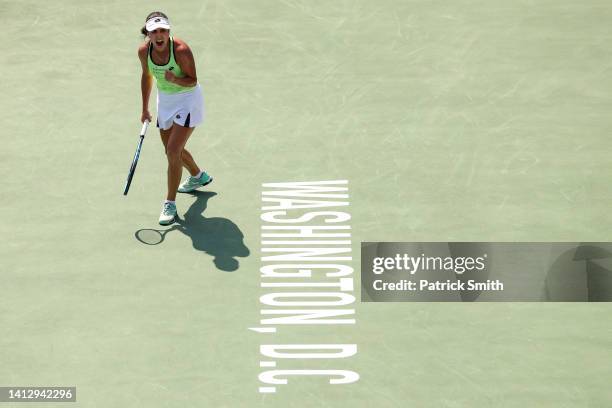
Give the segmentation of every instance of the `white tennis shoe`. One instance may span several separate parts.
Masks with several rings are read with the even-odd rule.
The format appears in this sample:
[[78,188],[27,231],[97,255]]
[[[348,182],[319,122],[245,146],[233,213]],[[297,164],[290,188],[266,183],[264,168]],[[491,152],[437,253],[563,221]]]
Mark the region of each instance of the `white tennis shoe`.
[[195,190],[198,188],[205,186],[209,184],[213,181],[213,178],[205,172],[203,170],[200,178],[196,177],[190,176],[178,187],[178,192],[183,193],[187,193]]
[[159,225],[169,225],[173,223],[175,219],[177,213],[176,204],[168,202],[165,202],[163,205],[162,211],[159,218]]

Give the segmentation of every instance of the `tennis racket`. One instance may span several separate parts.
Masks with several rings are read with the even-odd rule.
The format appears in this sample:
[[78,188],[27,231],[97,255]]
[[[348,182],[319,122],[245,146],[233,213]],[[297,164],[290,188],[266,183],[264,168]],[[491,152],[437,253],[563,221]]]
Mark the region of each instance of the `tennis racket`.
[[139,157],[141,150],[144,138],[149,124],[149,120],[145,120],[142,126],[139,142],[132,162],[127,179],[124,190],[124,195],[127,195],[131,184],[132,179],[134,175]]

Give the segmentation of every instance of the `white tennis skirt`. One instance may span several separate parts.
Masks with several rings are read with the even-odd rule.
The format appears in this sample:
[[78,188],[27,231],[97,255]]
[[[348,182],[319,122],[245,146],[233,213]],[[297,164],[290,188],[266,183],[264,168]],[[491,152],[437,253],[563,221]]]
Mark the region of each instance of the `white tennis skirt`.
[[165,130],[170,129],[174,123],[186,127],[194,128],[203,122],[204,116],[204,106],[203,97],[200,84],[197,84],[195,88],[187,92],[172,94],[164,93],[158,90],[157,95],[157,113],[158,111],[157,125],[160,129]]

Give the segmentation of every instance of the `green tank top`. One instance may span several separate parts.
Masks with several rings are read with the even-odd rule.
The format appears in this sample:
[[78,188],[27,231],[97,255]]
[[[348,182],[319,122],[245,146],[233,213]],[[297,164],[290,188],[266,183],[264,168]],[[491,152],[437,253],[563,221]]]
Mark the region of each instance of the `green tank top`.
[[158,89],[164,93],[173,94],[185,92],[192,90],[195,87],[184,87],[170,82],[165,79],[165,72],[169,70],[173,72],[178,77],[183,77],[185,76],[180,67],[176,62],[174,54],[174,42],[172,37],[170,37],[169,45],[170,49],[168,62],[164,65],[158,65],[154,63],[151,56],[153,44],[149,43],[148,56],[148,67],[151,74],[155,77]]

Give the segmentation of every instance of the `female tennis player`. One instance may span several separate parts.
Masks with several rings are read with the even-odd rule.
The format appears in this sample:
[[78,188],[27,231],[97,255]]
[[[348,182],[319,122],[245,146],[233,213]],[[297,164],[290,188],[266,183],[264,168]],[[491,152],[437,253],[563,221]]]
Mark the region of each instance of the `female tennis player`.
[[[195,127],[202,123],[204,112],[202,91],[197,79],[195,63],[191,50],[184,41],[170,35],[170,24],[167,16],[160,12],[153,12],[147,16],[145,25],[141,31],[146,41],[137,49],[142,68],[141,88],[142,94],[142,112],[141,121],[151,120],[151,115],[148,109],[150,95],[154,76],[157,84],[157,123],[168,160],[167,183],[168,191],[159,219],[160,225],[169,225],[175,221],[176,212],[176,192],[189,192],[212,182],[213,178],[198,167],[192,156],[184,147]],[[191,174],[181,185],[180,182],[183,165]]]

